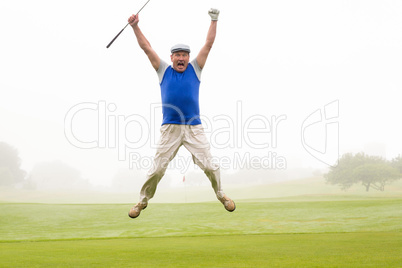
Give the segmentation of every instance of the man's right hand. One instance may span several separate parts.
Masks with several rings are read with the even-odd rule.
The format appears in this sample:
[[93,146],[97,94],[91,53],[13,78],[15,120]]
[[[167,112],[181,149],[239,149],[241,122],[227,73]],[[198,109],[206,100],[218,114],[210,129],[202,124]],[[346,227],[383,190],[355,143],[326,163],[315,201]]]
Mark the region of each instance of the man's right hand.
[[128,20],[128,23],[133,27],[137,25],[139,21],[139,19],[138,15],[134,15],[134,14],[130,16]]

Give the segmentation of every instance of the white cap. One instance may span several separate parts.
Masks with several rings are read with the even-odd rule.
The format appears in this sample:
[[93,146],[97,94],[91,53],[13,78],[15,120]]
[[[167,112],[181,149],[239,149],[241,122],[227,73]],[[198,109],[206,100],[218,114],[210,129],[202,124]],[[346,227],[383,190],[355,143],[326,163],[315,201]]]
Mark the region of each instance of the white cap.
[[171,53],[174,53],[180,51],[184,51],[190,53],[190,47],[188,45],[182,44],[178,44],[174,45],[171,49]]

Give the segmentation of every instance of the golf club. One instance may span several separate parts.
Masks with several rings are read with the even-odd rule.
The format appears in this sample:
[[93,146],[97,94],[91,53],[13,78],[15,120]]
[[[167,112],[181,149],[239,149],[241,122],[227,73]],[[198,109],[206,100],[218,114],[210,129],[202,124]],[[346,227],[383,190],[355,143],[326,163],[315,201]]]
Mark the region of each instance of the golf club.
[[[128,22],[123,29],[116,35],[106,47],[107,48],[109,48],[118,37],[124,30],[129,24]],[[150,0],[148,0],[141,8],[141,9],[137,12],[136,17],[140,12],[147,4]]]

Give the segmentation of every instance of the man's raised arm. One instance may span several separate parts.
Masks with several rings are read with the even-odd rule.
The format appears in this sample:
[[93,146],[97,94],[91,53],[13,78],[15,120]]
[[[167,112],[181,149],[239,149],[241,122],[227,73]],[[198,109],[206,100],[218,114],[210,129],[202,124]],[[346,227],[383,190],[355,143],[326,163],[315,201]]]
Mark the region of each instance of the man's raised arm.
[[149,42],[145,37],[141,31],[138,25],[139,20],[138,15],[132,15],[128,20],[129,24],[131,25],[133,29],[139,45],[140,47],[145,53],[150,61],[152,65],[155,70],[158,70],[160,65],[160,59],[156,52],[154,51]]
[[202,48],[197,56],[197,62],[201,69],[203,68],[206,62],[207,58],[215,40],[217,28],[217,23],[219,14],[219,10],[215,9],[210,9],[208,13],[211,17],[211,23],[208,32],[206,40],[206,42]]

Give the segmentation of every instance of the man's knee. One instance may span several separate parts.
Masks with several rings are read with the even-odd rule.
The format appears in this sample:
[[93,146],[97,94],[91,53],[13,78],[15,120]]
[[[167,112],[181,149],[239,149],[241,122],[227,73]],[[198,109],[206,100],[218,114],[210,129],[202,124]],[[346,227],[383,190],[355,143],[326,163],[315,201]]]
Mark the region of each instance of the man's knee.
[[211,174],[212,172],[212,174],[220,172],[220,167],[217,165],[213,163],[209,163],[206,165],[205,166],[203,170],[206,174]]
[[168,167],[161,166],[158,166],[154,167],[148,171],[148,177],[155,177],[159,178],[163,177],[167,168]]

